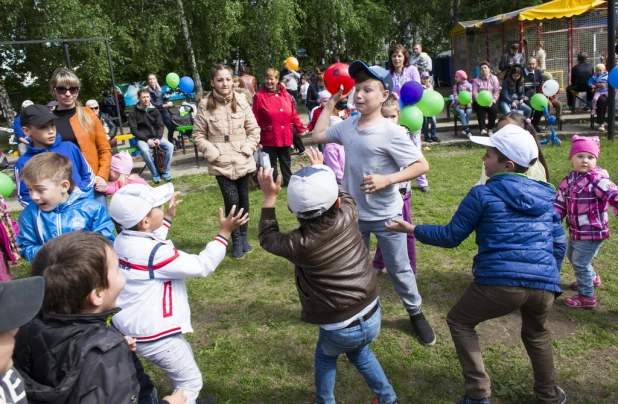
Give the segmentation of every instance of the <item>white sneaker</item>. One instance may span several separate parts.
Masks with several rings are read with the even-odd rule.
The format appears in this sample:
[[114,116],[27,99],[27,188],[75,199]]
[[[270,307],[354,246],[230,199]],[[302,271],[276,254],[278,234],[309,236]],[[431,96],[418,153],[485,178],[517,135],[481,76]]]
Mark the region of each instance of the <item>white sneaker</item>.
[[604,125],[599,125],[598,130],[598,131],[603,132],[605,132],[605,128]]
[[487,134],[489,135],[487,136],[491,136],[489,137],[493,136],[493,130],[489,129],[491,130],[488,130]]
[[486,136],[488,132],[487,131],[486,129],[482,129],[481,132],[481,136]]

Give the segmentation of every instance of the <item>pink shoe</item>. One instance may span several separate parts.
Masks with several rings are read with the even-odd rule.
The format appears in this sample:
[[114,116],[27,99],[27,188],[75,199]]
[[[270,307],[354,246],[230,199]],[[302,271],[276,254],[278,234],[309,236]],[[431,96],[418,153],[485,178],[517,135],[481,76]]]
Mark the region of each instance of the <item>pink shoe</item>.
[[[601,284],[602,282],[600,277],[597,273],[593,281],[593,285],[596,289],[597,288],[602,285]],[[574,282],[570,284],[570,288],[573,290],[577,290],[578,286],[577,282]]]
[[569,298],[566,298],[563,300],[564,304],[572,308],[596,308],[597,304],[597,296],[588,297],[580,295],[577,295]]

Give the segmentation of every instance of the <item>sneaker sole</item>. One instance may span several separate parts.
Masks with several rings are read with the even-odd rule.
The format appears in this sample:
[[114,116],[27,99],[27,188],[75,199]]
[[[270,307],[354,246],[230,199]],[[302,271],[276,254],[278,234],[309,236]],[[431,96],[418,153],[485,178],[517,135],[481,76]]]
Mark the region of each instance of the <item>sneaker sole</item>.
[[434,346],[436,343],[437,339],[435,336],[432,342],[428,343],[426,343],[419,338],[417,337],[420,342],[424,345],[430,347]]

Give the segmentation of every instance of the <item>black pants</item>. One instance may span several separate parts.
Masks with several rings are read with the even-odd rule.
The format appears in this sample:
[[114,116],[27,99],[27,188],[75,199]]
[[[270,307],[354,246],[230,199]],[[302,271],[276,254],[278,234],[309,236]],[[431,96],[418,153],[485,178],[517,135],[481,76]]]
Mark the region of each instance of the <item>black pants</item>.
[[298,150],[300,154],[305,152],[305,147],[301,137],[296,134],[294,134],[293,138],[293,142],[294,148]]
[[292,174],[291,171],[291,147],[289,146],[281,147],[263,146],[263,151],[269,155],[271,166],[274,170],[273,179],[277,180],[275,179],[278,175],[277,164],[277,160],[279,160],[280,167],[283,178],[282,183],[283,186],[287,186],[288,183]]
[[[243,214],[249,212],[249,175],[246,175],[236,180],[232,180],[223,176],[216,176],[217,181],[223,195],[226,217],[230,212],[233,205],[236,205],[236,214],[242,207],[243,211]],[[237,243],[240,238],[241,234],[246,234],[248,225],[244,224],[232,233],[232,240]]]
[[138,404],[152,403],[152,395],[154,386],[149,376],[145,372],[143,367],[138,357],[135,353],[131,353],[133,361],[136,371],[136,376],[140,386],[139,396],[138,400]]
[[609,100],[607,95],[601,95],[597,101],[596,108],[597,108],[596,113],[597,111],[597,123],[602,126],[605,122],[605,116],[608,108],[608,102]]
[[566,88],[567,100],[567,105],[571,108],[575,108],[574,100],[575,96],[570,91],[582,92],[586,92],[586,99],[588,103],[592,102],[594,94],[594,90],[589,87],[590,86],[584,85],[571,85]]
[[158,110],[161,114],[163,123],[167,129],[168,133],[167,137],[169,142],[173,144],[174,144],[173,140],[174,138],[175,126],[171,120],[171,118],[169,114],[169,111],[165,108],[163,108]]
[[[476,112],[479,124],[480,129],[482,130],[486,128],[492,130],[496,125],[496,121],[498,110],[498,105],[495,101],[491,107],[483,107],[479,105],[475,100],[473,103],[473,110]],[[485,121],[486,113],[488,116],[488,122],[486,126]]]

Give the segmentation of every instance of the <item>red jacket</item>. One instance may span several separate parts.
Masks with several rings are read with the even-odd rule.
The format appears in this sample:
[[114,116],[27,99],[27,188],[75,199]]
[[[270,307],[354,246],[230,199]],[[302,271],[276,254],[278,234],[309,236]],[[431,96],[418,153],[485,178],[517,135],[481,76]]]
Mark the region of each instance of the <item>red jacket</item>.
[[293,136],[292,126],[294,126],[299,134],[305,132],[306,130],[299,117],[291,97],[283,85],[279,82],[277,92],[272,93],[262,89],[254,95],[253,112],[258,123],[261,129],[261,138],[260,142],[263,146],[278,147],[292,146]]
[[319,107],[317,107],[313,112],[312,118],[311,121],[307,127],[308,132],[309,131],[313,131],[314,128],[316,123],[324,108],[321,106]]

